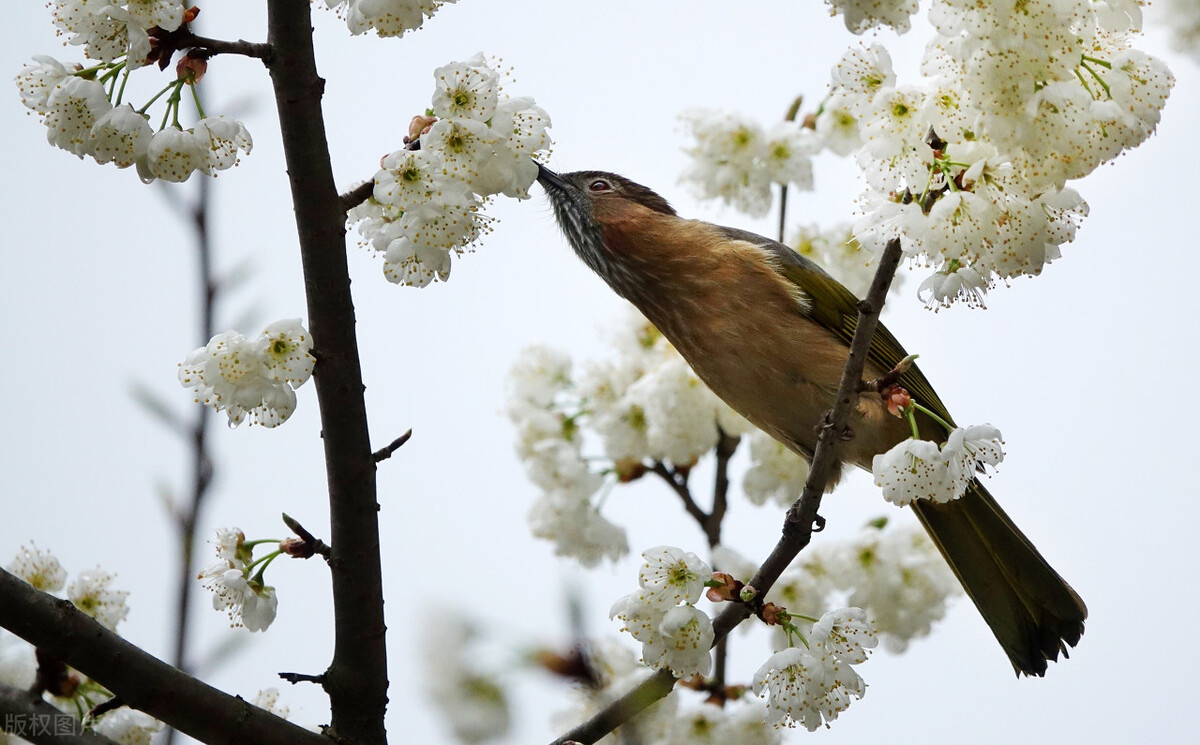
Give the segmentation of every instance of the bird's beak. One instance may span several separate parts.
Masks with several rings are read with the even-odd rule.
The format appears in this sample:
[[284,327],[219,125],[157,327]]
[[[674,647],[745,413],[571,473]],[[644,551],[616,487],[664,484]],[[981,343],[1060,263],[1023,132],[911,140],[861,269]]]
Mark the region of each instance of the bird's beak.
[[538,163],[538,175],[537,180],[541,183],[543,187],[548,189],[552,187],[559,190],[567,190],[568,184],[558,174],[550,170],[540,163]]

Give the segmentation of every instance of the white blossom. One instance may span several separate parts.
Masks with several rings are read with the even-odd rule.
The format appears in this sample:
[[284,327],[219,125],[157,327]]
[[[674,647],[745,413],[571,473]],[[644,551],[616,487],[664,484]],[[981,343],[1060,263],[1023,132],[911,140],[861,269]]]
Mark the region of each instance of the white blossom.
[[690,605],[681,605],[667,610],[659,623],[657,631],[648,642],[643,644],[643,662],[657,669],[669,669],[677,677],[689,677],[695,675],[708,675],[712,662],[710,649],[714,641],[714,633],[711,620],[704,612]]
[[907,32],[910,27],[910,17],[918,11],[918,0],[825,0],[826,5],[830,6],[830,15],[842,14],[846,30],[859,34],[876,27],[889,26],[899,33]]
[[202,118],[193,128],[199,142],[207,142],[208,154],[206,166],[200,169],[206,174],[211,175],[212,171],[225,170],[239,163],[238,152],[249,154],[253,145],[250,135],[243,122],[224,116]]
[[244,627],[251,631],[265,631],[273,621],[277,613],[278,601],[275,589],[247,576],[247,570],[242,567],[235,567],[229,562],[218,562],[203,570],[198,576],[205,588],[213,592],[213,609],[228,613],[232,627]]
[[860,608],[850,607],[827,612],[814,624],[808,637],[810,645],[825,647],[837,658],[849,664],[858,664],[866,661],[870,651],[878,646],[879,641],[874,626],[868,619],[866,612]]
[[662,609],[682,603],[696,603],[704,590],[704,583],[711,579],[712,571],[710,566],[695,554],[672,546],[657,546],[641,553],[644,561],[639,571],[639,583],[648,602]]
[[288,419],[297,405],[294,390],[304,384],[310,377],[315,360],[311,355],[312,339],[297,318],[271,324],[258,336],[249,339],[234,331],[228,331],[213,337],[206,346],[194,350],[179,366],[178,377],[181,385],[194,391],[197,402],[226,413],[231,427],[240,424],[249,413],[252,422],[268,427],[277,426]]
[[700,380],[681,357],[675,356],[653,369],[629,387],[625,395],[628,403],[644,413],[646,425],[647,456],[653,460],[663,460],[679,465],[691,464],[716,445],[718,438],[717,412],[721,404],[719,400]]
[[939,35],[927,46],[921,69],[930,78],[923,87],[896,87],[889,65],[874,66],[861,49],[850,52],[834,71],[832,95],[856,122],[865,145],[856,156],[869,187],[859,201],[864,215],[853,230],[866,249],[877,251],[893,239],[900,239],[906,256],[936,269],[922,284],[918,294],[933,309],[958,301],[981,307],[988,288],[1016,276],[1035,276],[1058,256],[1087,212],[1087,203],[1066,185],[1141,143],[1153,132],[1174,80],[1162,61],[1131,47],[1141,23],[1137,3],[1029,0],[1015,13],[1009,3],[934,2],[929,16]]
[[965,429],[957,428],[950,435],[946,443],[941,446],[931,441],[910,439],[900,443],[887,452],[873,457],[872,468],[876,485],[882,487],[887,500],[899,505],[905,505],[922,498],[944,503],[961,497],[977,473],[980,466],[987,465],[996,466],[1003,458],[1000,430],[988,425],[977,425]]
[[878,643],[864,612],[856,607],[827,612],[813,626],[806,648],[787,648],[772,655],[756,674],[752,684],[755,691],[768,694],[766,720],[777,727],[785,725],[800,725],[811,731],[834,720],[848,707],[853,699],[861,699],[865,692],[865,684],[852,665],[866,661],[868,650]]
[[421,27],[426,19],[431,16],[444,5],[457,2],[457,0],[325,0],[325,4],[344,18],[351,33],[357,35],[373,30],[381,37],[401,36],[407,32]]
[[129,610],[125,600],[129,592],[115,590],[108,587],[116,576],[98,568],[81,572],[67,588],[67,597],[79,610],[93,618],[102,625],[111,630],[115,630],[118,623],[126,617]]
[[434,73],[437,84],[432,100],[432,109],[437,117],[447,119],[473,119],[482,123],[490,120],[495,112],[499,95],[499,74],[486,63],[481,53],[463,62],[456,62],[437,68]]
[[883,529],[868,527],[849,540],[832,544],[821,553],[829,579],[840,589],[848,592],[846,604],[863,609],[886,645],[894,651],[903,651],[911,640],[929,634],[933,623],[943,617],[949,600],[961,594],[961,586],[924,530],[915,524],[909,526]]
[[151,137],[147,150],[146,170],[142,173],[144,182],[156,178],[175,183],[181,183],[189,179],[193,172],[209,169],[210,147],[208,138],[191,130],[169,126],[157,132]]
[[5,568],[9,572],[26,582],[36,589],[53,594],[63,589],[66,581],[67,573],[57,558],[49,550],[41,550],[31,543],[20,548],[19,552]]
[[90,153],[99,164],[112,162],[119,168],[126,168],[146,156],[152,135],[152,130],[145,116],[137,112],[127,104],[113,108],[98,118],[90,131]]
[[696,142],[686,150],[693,160],[683,179],[692,185],[702,199],[719,199],[752,216],[763,216],[769,210],[772,199],[771,187],[772,183],[791,184],[800,189],[813,189],[811,155],[817,150],[817,140],[811,132],[792,122],[778,123],[768,133],[755,121],[738,114],[694,111],[682,116]]
[[749,434],[749,452],[751,463],[743,477],[743,490],[747,498],[756,505],[761,505],[770,499],[783,506],[790,506],[799,498],[809,471],[808,463],[801,457],[773,438],[760,431]]
[[288,719],[290,715],[290,707],[280,702],[280,691],[276,688],[272,687],[258,691],[251,701],[252,704],[267,711],[283,719]]
[[530,506],[527,517],[533,536],[554,542],[555,555],[574,557],[585,567],[594,567],[604,558],[614,561],[628,553],[628,544],[624,528],[614,524],[601,515],[591,500],[571,491],[555,490],[544,494]]
[[813,732],[822,724],[821,714],[817,707],[827,692],[825,685],[825,665],[807,650],[799,648],[788,648],[772,655],[759,669],[753,677],[752,686],[757,693],[767,693],[767,721],[777,727],[792,724],[798,724]]
[[26,107],[43,117],[48,111],[49,98],[60,82],[67,78],[73,71],[57,59],[46,55],[35,55],[32,59],[36,64],[26,64],[15,79],[22,102]]
[[549,116],[529,99],[500,97],[499,74],[478,54],[464,62],[457,62],[437,68],[433,110],[437,116],[419,137],[419,149],[401,149],[386,156],[374,178],[373,198],[349,212],[350,221],[357,224],[366,244],[383,256],[383,275],[393,283],[418,288],[449,279],[454,255],[465,252],[491,229],[491,220],[483,212],[489,197],[498,194],[524,199],[538,172],[534,157],[541,157],[549,146]]
[[150,745],[153,736],[164,728],[164,723],[141,711],[123,706],[106,713],[94,724],[93,731],[120,745]]
[[99,82],[69,75],[59,81],[47,97],[44,121],[47,127],[47,134],[49,143],[81,157],[90,153],[91,131],[97,120],[112,108],[104,88]]

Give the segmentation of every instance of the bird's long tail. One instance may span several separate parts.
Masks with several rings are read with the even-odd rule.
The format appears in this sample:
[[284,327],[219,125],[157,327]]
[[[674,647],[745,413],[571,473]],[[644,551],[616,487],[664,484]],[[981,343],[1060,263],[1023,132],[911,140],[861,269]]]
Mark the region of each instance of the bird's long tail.
[[961,499],[942,504],[921,500],[912,503],[916,513],[1009,657],[1018,674],[1044,676],[1048,660],[1057,660],[1059,653],[1067,657],[1067,646],[1075,646],[1083,633],[1087,610],[1081,598],[1052,568],[976,478]]

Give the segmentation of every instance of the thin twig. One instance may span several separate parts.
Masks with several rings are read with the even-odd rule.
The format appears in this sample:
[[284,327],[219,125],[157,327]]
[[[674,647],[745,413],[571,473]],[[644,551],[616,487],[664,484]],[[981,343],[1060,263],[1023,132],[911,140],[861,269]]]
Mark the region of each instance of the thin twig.
[[355,207],[363,203],[373,195],[374,183],[373,179],[363,183],[351,190],[342,194],[338,198],[339,204],[343,212],[348,212]]
[[269,44],[249,42],[244,40],[230,41],[210,38],[196,35],[187,30],[172,38],[173,44],[176,49],[184,49],[188,48],[201,49],[212,55],[223,54],[236,54],[266,60],[270,55],[272,50]]
[[290,548],[284,545],[291,540],[281,543],[281,548],[288,555],[294,558],[308,558],[315,554],[321,555],[328,563],[332,554],[331,547],[316,537],[306,529],[295,519],[284,513],[281,517],[285,523],[302,541],[298,544],[292,540]]
[[728,465],[740,442],[740,438],[736,436],[731,436],[718,428],[719,437],[716,449],[716,473],[714,483],[714,494],[712,510],[704,527],[711,548],[715,548],[720,542],[720,534],[722,523],[728,507],[728,490],[730,484],[728,474]]
[[[730,435],[718,428],[719,437],[716,449],[716,472],[714,482],[713,506],[705,525],[703,526],[711,549],[720,544],[722,523],[728,507],[728,492],[729,486],[728,465],[740,442],[740,437]],[[711,689],[723,696],[726,679],[728,648],[728,637],[718,640],[714,648],[714,663]]]
[[87,718],[92,719],[98,718],[111,711],[127,706],[127,703],[119,696],[115,696],[98,704],[90,709],[87,713]]
[[294,685],[303,682],[308,682],[317,684],[323,686],[325,685],[326,678],[324,674],[315,675],[291,672],[281,672],[277,675],[282,679]]
[[[818,513],[825,486],[839,466],[833,449],[844,430],[861,382],[867,356],[887,293],[901,258],[900,240],[893,239],[886,246],[866,299],[860,303],[856,327],[833,407],[827,418],[827,424],[820,433],[802,496],[790,510],[784,524],[782,537],[749,583],[763,598],[794,558],[808,543],[815,528],[821,524]],[[554,740],[554,745],[563,745],[572,741],[590,745],[670,692],[676,680],[670,672],[660,670],[587,721]],[[752,613],[746,603],[730,603],[713,621],[715,644]]]
[[412,437],[412,429],[411,428],[387,446],[377,451],[372,454],[373,461],[377,463],[382,461],[391,457],[393,453],[406,443]]
[[[777,240],[781,243],[785,243],[787,204],[789,191],[788,183],[781,183],[780,208],[779,212],[778,235]],[[802,106],[804,98],[802,95],[797,96],[789,107],[785,115],[785,121],[790,122],[794,122]]]
[[703,530],[706,525],[708,515],[695,501],[686,482],[679,479],[677,472],[670,469],[659,460],[654,465],[651,471],[659,476],[668,483],[681,499],[687,512],[699,523]]

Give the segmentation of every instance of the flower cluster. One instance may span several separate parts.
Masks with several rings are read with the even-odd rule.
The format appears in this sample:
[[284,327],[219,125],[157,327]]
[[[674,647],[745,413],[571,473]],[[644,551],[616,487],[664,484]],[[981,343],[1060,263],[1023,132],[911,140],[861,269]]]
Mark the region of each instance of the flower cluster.
[[926,48],[922,71],[930,78],[924,87],[898,86],[887,51],[880,45],[849,50],[834,69],[831,95],[816,120],[817,132],[837,133],[841,152],[856,138],[861,144],[857,158],[869,186],[860,201],[865,216],[855,227],[855,236],[872,251],[899,237],[906,256],[936,267],[920,289],[920,296],[934,308],[958,300],[981,306],[987,288],[1018,275],[1034,276],[1060,255],[1060,245],[1071,241],[1088,206],[1067,184],[1142,142],[1153,132],[1174,79],[1161,61],[1130,47],[1140,27],[1140,11],[1135,3],[1120,3],[1120,10],[1088,0],[1029,0],[1015,13],[1011,4],[939,0],[929,13],[938,35]]
[[885,453],[873,456],[872,467],[876,485],[882,487],[885,499],[899,505],[907,505],[915,499],[923,498],[942,503],[961,497],[984,465],[996,467],[1003,459],[1001,431],[990,425],[975,425],[970,427],[953,429],[943,446],[928,440],[907,439]]
[[213,592],[213,609],[227,612],[233,627],[244,627],[251,631],[265,631],[274,620],[277,612],[278,600],[274,587],[264,585],[263,574],[267,566],[280,552],[276,551],[255,561],[252,556],[253,544],[246,542],[244,533],[238,528],[225,528],[217,530],[216,552],[219,560],[203,570],[198,576],[205,588]]
[[384,157],[381,170],[375,175],[373,196],[350,212],[350,222],[357,222],[365,243],[383,256],[385,277],[392,283],[418,287],[449,278],[453,253],[462,254],[490,228],[482,210],[491,196],[498,194],[525,200],[538,172],[534,158],[543,156],[550,147],[548,114],[530,99],[501,96],[500,74],[479,54],[464,62],[457,62],[438,68],[430,115],[414,119],[409,146]]
[[[902,652],[913,639],[928,635],[933,623],[944,616],[949,599],[961,593],[959,583],[924,530],[915,525],[884,528],[885,520],[863,529],[850,539],[827,541],[810,546],[782,576],[767,595],[767,600],[786,607],[793,616],[815,617],[838,598],[847,605],[862,608],[875,623],[875,628],[889,649]],[[723,561],[721,565],[740,579],[745,579],[734,566],[737,562]]]
[[82,47],[87,58],[111,63],[125,56],[130,66],[137,67],[143,65],[152,50],[148,31],[155,27],[168,31],[176,31],[184,20],[185,6],[184,0],[53,0],[51,6],[54,24],[59,35],[65,36],[68,44]]
[[694,160],[682,178],[692,184],[701,198],[719,199],[745,213],[759,217],[766,214],[772,203],[771,184],[790,184],[807,191],[813,188],[811,155],[817,150],[817,142],[811,131],[794,122],[780,122],[767,131],[754,120],[737,114],[697,111],[683,115],[696,142],[686,150]]
[[642,553],[644,562],[639,571],[639,590],[616,601],[610,612],[610,618],[616,618],[623,622],[625,631],[642,644],[642,662],[656,669],[667,669],[680,678],[708,674],[712,663],[710,651],[714,638],[711,618],[695,606],[712,574],[710,566],[693,553],[669,546],[658,546]]
[[852,666],[866,661],[870,650],[879,644],[875,630],[863,609],[853,607],[827,612],[813,626],[805,647],[791,647],[773,654],[753,677],[753,688],[758,692],[768,694],[766,720],[777,727],[800,725],[811,731],[836,719],[850,704],[852,699],[861,699],[867,686]]
[[[606,474],[623,481],[633,480],[658,464],[669,463],[677,470],[686,469],[717,445],[721,433],[738,436],[751,430],[752,426],[709,391],[664,337],[640,315],[632,314],[617,338],[618,359],[589,367],[578,379],[572,376],[569,357],[544,347],[532,347],[524,351],[508,375],[508,413],[517,430],[517,450],[530,479],[545,492],[530,510],[529,517],[535,535],[556,542],[558,554],[572,556],[591,567],[604,556],[615,559],[627,552],[624,530],[603,519],[594,507],[595,496],[603,490]],[[596,434],[603,452],[599,457],[584,456],[585,434]]]
[[571,385],[569,357],[544,347],[533,347],[526,350],[509,373],[507,381],[508,415],[518,429],[517,452],[531,481],[544,492],[530,508],[528,518],[532,532],[537,537],[553,541],[558,555],[571,556],[586,566],[594,566],[603,558],[616,559],[628,552],[625,531],[600,515],[594,499],[603,486],[603,477],[591,470],[582,453],[582,440],[575,414],[564,412],[563,396]]
[[179,366],[178,378],[182,386],[195,392],[197,402],[226,413],[230,426],[238,426],[249,413],[253,422],[269,428],[277,426],[288,419],[296,407],[296,390],[311,377],[315,359],[310,353],[312,346],[311,337],[297,318],[272,323],[259,336],[248,338],[234,331],[228,331],[214,336],[206,346],[193,350]]
[[111,584],[116,576],[99,568],[80,572],[70,584],[66,584],[67,574],[58,559],[51,553],[31,545],[22,547],[16,557],[6,566],[6,570],[43,592],[54,594],[66,589],[67,598],[80,610],[110,630],[115,630],[117,624],[128,615],[126,600],[128,592],[112,589]]
[[458,0],[325,0],[326,6],[338,13],[339,17],[344,18],[351,33],[355,35],[363,34],[373,29],[381,37],[401,36],[408,31],[420,28],[426,18],[432,16],[442,5],[454,3]]
[[[209,176],[238,164],[240,152],[250,153],[252,140],[243,123],[225,116],[206,116],[196,100],[201,119],[191,128],[185,130],[178,121],[182,88],[195,86],[202,76],[205,62],[181,63],[175,80],[140,109],[123,102],[130,73],[145,64],[152,48],[148,34],[174,31],[194,15],[194,9],[185,13],[182,0],[131,0],[127,2],[102,2],[95,0],[57,0],[53,7],[55,23],[71,45],[81,45],[86,56],[100,62],[90,67],[66,64],[50,56],[38,55],[15,78],[23,105],[38,115],[47,129],[48,142],[81,158],[88,155],[101,164],[111,163],[122,169],[132,165],[146,184],[158,179],[174,182],[186,181],[196,170]],[[149,122],[147,109],[167,92],[166,109],[157,132]]]

